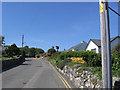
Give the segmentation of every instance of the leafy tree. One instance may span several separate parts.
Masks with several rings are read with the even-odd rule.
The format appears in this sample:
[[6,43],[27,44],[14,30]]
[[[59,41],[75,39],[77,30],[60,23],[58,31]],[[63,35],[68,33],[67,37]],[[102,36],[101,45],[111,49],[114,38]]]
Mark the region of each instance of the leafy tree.
[[57,51],[58,53],[59,47],[59,46],[56,46]]
[[51,47],[54,48],[54,46]]
[[6,38],[0,35],[0,44],[1,46],[5,44],[5,40],[4,39]]
[[53,48],[52,48],[47,51],[49,56],[50,55],[51,55],[57,51]]
[[25,56],[29,56],[29,46],[25,46],[24,48],[23,46],[23,51],[25,55]]
[[111,50],[114,52],[120,54],[120,44],[118,44]]
[[44,52],[44,50],[37,48],[36,49],[36,54],[43,54]]
[[5,37],[2,37],[2,44],[4,44],[5,40],[4,41]]
[[36,51],[34,47],[33,47],[29,49],[29,56],[31,57],[35,57]]
[[17,55],[17,57],[20,53],[20,52],[19,48],[15,45],[17,44],[13,44],[6,49],[6,53],[8,57],[12,57]]
[[[41,56],[39,55],[44,53],[44,50],[39,48],[33,48],[35,47],[29,48],[29,46],[25,46],[24,48],[23,46],[23,52],[24,50],[25,57],[30,57]],[[21,47],[20,49],[22,49]]]

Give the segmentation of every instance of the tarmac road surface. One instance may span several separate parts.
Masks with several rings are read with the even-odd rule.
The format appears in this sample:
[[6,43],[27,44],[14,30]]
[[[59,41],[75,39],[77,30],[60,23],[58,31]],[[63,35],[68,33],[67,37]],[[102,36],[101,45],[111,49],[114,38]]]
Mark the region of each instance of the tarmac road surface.
[[35,58],[26,58],[26,61],[22,64],[18,66],[3,72],[2,73],[2,88],[75,88],[69,80],[64,76],[59,73],[46,59],[46,58],[41,59]]

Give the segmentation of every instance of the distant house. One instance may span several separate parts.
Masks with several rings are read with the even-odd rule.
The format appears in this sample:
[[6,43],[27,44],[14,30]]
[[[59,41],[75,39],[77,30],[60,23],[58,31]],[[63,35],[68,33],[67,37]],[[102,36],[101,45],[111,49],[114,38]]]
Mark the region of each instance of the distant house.
[[84,41],[81,42],[81,43],[75,46],[71,47],[68,51],[72,50],[73,51],[78,51],[85,50],[87,45],[88,44]]
[[[101,40],[95,39],[90,39],[90,40],[86,48],[86,51],[93,51],[97,53],[101,53]],[[120,44],[120,36],[117,36],[115,37],[110,40],[111,44],[111,51],[119,42]]]

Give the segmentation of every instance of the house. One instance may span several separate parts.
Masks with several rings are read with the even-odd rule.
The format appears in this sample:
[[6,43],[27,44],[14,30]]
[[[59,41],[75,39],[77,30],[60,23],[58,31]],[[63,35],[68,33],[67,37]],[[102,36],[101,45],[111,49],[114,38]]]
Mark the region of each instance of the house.
[[111,39],[111,51],[113,47],[114,48],[117,44],[120,44],[120,36],[117,36]]
[[81,43],[75,46],[71,47],[68,51],[73,50],[71,51],[75,51],[86,50],[87,43],[84,41],[81,42]]
[[93,51],[97,53],[100,53],[101,51],[101,40],[95,39],[90,39],[90,42],[89,40],[88,44],[86,48],[86,51]]
[[[95,39],[90,39],[90,40],[86,48],[86,51],[93,51],[97,53],[101,53],[101,40]],[[118,44],[120,43],[120,36],[115,36],[117,37],[111,38],[110,43],[111,41],[111,50]]]

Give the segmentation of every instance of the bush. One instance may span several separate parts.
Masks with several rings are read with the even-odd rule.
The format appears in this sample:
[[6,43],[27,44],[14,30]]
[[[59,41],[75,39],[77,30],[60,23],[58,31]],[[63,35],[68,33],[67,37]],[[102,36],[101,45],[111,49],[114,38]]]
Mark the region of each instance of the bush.
[[53,59],[57,59],[57,58],[61,52],[56,52],[52,54],[50,58]]
[[112,70],[112,76],[115,77],[120,77],[120,69],[118,70]]
[[97,75],[100,80],[102,80],[102,67],[93,67],[92,69],[92,73]]
[[[90,51],[71,51],[67,52],[63,52],[61,53],[57,52],[53,54],[50,58],[51,59],[55,60],[51,62],[55,63],[53,64],[56,65],[60,68],[62,69],[65,65],[66,64],[70,65],[68,66],[72,66],[78,63],[68,62],[67,63],[67,58],[76,57],[82,57],[83,59],[86,63],[81,65],[80,67],[94,67],[93,69],[93,73],[95,72],[99,73],[97,74],[101,76],[99,78],[101,79],[102,76],[101,71],[102,73],[101,66],[102,68],[101,59],[101,53],[98,53],[98,54],[94,52]],[[120,71],[120,54],[113,52],[112,53],[111,59],[112,61],[112,68],[114,69],[112,69],[114,73],[113,72],[113,76],[120,76],[119,73],[120,75],[120,73],[116,71]]]
[[56,63],[58,68],[63,69],[63,68],[66,64],[67,63],[63,60],[61,60]]
[[17,44],[12,44],[12,45],[8,47],[5,51],[8,57],[12,57],[17,55],[18,57],[20,53],[20,52],[19,48],[15,45]]
[[96,66],[94,67],[99,66],[101,66],[101,54],[100,53],[98,54],[94,52],[90,51],[71,51],[67,52],[63,52],[59,55],[57,59],[63,60],[69,57],[82,57],[85,62],[87,62],[86,65],[91,67]]
[[112,67],[115,71],[116,70],[120,69],[120,54],[112,52]]
[[51,56],[51,55],[55,53],[57,51],[53,48],[52,48],[47,51],[47,55]]
[[72,66],[73,66],[78,63],[76,62],[71,62],[67,65]]

